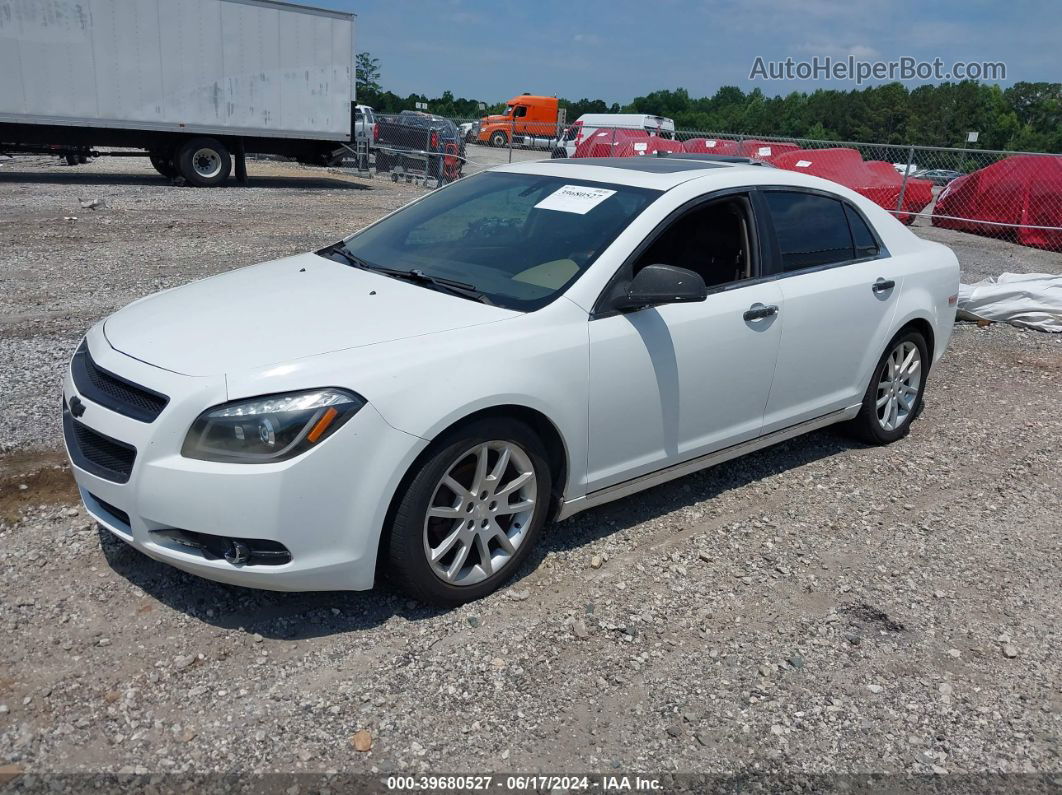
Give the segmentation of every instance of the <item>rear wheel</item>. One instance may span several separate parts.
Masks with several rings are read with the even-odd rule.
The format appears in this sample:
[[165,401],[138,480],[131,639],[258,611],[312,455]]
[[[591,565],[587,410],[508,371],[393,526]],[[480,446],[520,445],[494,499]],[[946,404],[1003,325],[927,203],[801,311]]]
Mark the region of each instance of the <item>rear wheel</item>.
[[220,142],[211,138],[201,137],[190,139],[179,147],[176,158],[176,165],[180,175],[190,184],[199,187],[207,187],[219,185],[227,179],[231,171],[231,157],[226,147]]
[[158,153],[150,153],[149,158],[151,164],[159,174],[169,179],[178,177],[178,171],[171,157],[171,156]]
[[433,453],[424,461],[399,499],[392,524],[388,553],[390,570],[395,581],[415,598],[431,604],[457,605],[486,596],[510,578],[530,552],[541,531],[549,509],[551,482],[546,452],[537,436],[524,424],[510,420],[484,419],[459,429],[439,440]]
[[897,335],[890,343],[880,360],[865,394],[860,412],[849,424],[849,429],[855,436],[871,444],[889,444],[907,435],[910,425],[921,409],[925,381],[929,360],[926,342],[921,333],[911,329]]
[[567,151],[562,147],[557,147],[552,151],[551,155],[551,159],[559,159],[567,157]]

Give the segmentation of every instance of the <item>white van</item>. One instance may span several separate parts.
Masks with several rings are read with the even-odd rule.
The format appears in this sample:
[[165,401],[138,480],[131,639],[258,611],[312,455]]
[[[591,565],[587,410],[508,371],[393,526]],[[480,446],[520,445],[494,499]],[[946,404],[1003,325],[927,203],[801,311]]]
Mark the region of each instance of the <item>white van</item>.
[[621,128],[626,129],[644,129],[647,133],[656,134],[663,138],[674,139],[675,124],[672,119],[649,114],[629,114],[591,113],[580,116],[564,133],[558,146],[553,150],[552,158],[573,157],[578,144],[601,129]]

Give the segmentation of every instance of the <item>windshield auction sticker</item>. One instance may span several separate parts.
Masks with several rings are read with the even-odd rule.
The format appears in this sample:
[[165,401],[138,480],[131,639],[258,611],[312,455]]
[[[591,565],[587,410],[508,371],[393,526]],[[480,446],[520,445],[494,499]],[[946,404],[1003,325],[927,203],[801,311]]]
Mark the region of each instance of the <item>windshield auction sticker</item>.
[[545,209],[580,214],[585,214],[617,192],[613,190],[573,185],[565,185],[536,204],[535,209]]

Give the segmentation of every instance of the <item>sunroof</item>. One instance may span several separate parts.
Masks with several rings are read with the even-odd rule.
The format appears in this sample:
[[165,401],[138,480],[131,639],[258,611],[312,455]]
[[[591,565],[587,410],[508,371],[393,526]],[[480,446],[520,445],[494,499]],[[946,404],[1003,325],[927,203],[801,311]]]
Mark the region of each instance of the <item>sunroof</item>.
[[640,156],[642,157],[590,158],[560,158],[549,161],[550,165],[561,165],[565,164],[576,165],[605,166],[612,168],[635,170],[651,173],[672,173],[693,170],[701,170],[714,168],[727,167],[727,163],[682,159],[678,157],[666,157]]

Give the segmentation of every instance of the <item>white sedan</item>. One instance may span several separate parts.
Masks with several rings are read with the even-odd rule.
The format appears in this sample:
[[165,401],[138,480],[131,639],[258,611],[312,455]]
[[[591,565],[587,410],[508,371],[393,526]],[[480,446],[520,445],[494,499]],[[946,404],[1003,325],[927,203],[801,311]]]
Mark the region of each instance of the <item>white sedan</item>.
[[949,342],[959,280],[957,260],[948,248],[918,238],[878,206],[837,184],[760,165],[681,157],[559,160],[504,166],[429,194],[344,240],[318,251],[244,268],[139,300],[93,326],[73,357],[64,386],[63,415],[67,449],[86,509],[110,532],[151,557],[212,580],[276,590],[368,589],[381,569],[424,602],[455,604],[484,596],[519,571],[546,523],[839,421],[871,444],[902,439],[919,412],[928,373]]

